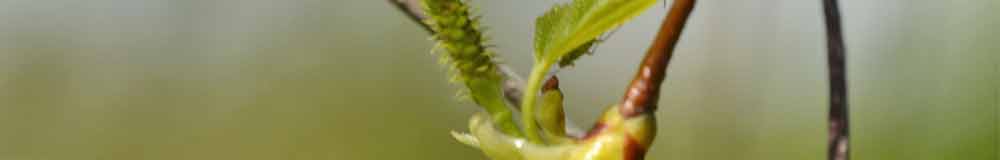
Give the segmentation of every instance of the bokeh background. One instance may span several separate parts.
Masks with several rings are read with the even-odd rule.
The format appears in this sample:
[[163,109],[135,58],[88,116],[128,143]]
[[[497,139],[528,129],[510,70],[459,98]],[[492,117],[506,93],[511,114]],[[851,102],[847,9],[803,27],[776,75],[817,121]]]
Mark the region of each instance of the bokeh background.
[[[451,140],[449,130],[465,131],[466,120],[477,108],[455,96],[458,86],[448,83],[444,67],[438,65],[425,32],[383,0],[0,0],[0,160],[199,160],[230,159],[253,160],[309,160],[484,159],[478,151]],[[824,40],[819,0],[719,0],[699,2],[679,45],[663,91],[659,122],[660,132],[648,158],[682,160],[824,160],[826,91]],[[1000,1],[988,0],[842,0],[848,49],[853,148],[853,158],[863,160],[1000,160],[1000,44]],[[570,115],[576,124],[590,124],[604,106],[617,102],[639,58],[649,43],[666,9],[663,3],[625,25],[598,47],[596,55],[584,57],[577,66],[560,72]],[[480,8],[496,51],[521,74],[530,69],[533,20],[556,0],[472,0]]]

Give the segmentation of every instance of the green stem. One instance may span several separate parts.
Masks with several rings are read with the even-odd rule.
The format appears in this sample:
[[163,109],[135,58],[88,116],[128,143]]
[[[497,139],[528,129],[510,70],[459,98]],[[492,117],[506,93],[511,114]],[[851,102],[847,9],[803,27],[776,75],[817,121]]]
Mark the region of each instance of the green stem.
[[543,143],[538,133],[539,130],[535,120],[535,108],[537,95],[541,87],[541,83],[548,70],[552,67],[553,62],[549,61],[536,61],[536,67],[535,65],[530,73],[527,85],[523,93],[523,98],[521,106],[523,112],[521,121],[526,138],[531,142],[538,143]]
[[470,78],[466,84],[469,88],[471,97],[478,105],[482,107],[490,114],[490,118],[499,130],[510,136],[521,137],[521,134],[513,120],[513,112],[507,107],[503,97],[503,92],[501,88],[500,80],[498,80],[497,76],[489,76],[487,77],[478,77]]

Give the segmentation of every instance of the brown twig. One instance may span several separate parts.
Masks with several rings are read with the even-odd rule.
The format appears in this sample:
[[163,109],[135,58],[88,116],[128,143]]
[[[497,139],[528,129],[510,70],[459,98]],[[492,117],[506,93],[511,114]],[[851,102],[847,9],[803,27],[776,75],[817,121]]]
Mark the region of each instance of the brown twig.
[[659,96],[659,90],[662,82],[665,76],[665,71],[672,56],[673,51],[691,11],[692,11],[697,0],[675,0],[673,4],[662,24],[660,30],[651,46],[648,50],[635,76],[628,87],[624,96],[620,111],[625,117],[630,117],[653,111],[656,109]]
[[829,101],[828,125],[829,129],[828,146],[828,160],[849,160],[849,129],[848,104],[845,63],[845,45],[843,39],[839,9],[836,0],[823,0],[824,15],[826,26],[829,83],[829,92],[830,96]]
[[422,8],[419,0],[387,0],[391,3],[404,13],[413,21],[417,23],[424,29],[433,35],[434,31],[429,25],[423,22],[426,17]]

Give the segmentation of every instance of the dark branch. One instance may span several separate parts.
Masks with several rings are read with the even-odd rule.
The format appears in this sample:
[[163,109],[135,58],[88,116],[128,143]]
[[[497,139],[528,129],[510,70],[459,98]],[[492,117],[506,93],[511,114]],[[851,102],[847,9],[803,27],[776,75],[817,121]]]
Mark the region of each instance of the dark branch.
[[691,11],[692,11],[696,0],[675,0],[673,4],[662,24],[660,30],[651,46],[648,50],[636,74],[631,83],[628,87],[624,96],[620,111],[624,116],[629,117],[645,113],[655,111],[658,102],[660,86],[665,76],[665,70],[672,56],[673,51]]
[[846,64],[845,50],[845,46],[842,33],[840,15],[838,5],[836,0],[823,0],[824,15],[826,25],[827,47],[829,83],[829,106],[828,125],[829,129],[828,146],[828,160],[849,160],[849,132],[848,101],[845,62]]

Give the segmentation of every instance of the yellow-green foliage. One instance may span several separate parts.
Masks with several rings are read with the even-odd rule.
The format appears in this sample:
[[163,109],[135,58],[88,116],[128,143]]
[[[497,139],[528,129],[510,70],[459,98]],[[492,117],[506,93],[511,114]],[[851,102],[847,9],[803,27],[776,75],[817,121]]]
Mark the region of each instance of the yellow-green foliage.
[[[493,54],[483,46],[484,37],[476,19],[470,18],[469,6],[461,0],[423,0],[423,5],[428,17],[426,22],[436,33],[434,37],[443,52],[442,58],[455,73],[455,79],[464,84],[475,102],[486,109],[487,114],[480,113],[473,117],[470,127],[471,134],[453,133],[456,139],[463,143],[478,147],[489,157],[500,160],[539,160],[543,159],[592,160],[622,158],[625,134],[646,133],[633,131],[625,121],[610,121],[616,124],[609,124],[607,133],[588,139],[579,141],[567,136],[564,131],[561,102],[562,98],[558,90],[550,91],[546,96],[546,110],[541,110],[541,115],[536,115],[534,107],[543,77],[547,70],[557,62],[567,65],[587,51],[598,36],[634,17],[656,2],[655,0],[575,0],[571,3],[558,5],[537,19],[535,46],[536,61],[523,96],[521,121],[524,130],[519,129],[512,119],[513,112],[506,107],[501,88],[502,77],[497,72],[497,66],[493,61]],[[639,118],[636,123],[648,124],[647,118]],[[540,137],[539,131],[547,130],[545,138]],[[543,128],[537,127],[539,122],[545,124]],[[535,121],[536,116],[542,121]],[[610,109],[613,113],[618,110]]]
[[606,125],[601,133],[585,139],[581,139],[570,142],[544,145],[531,143],[527,143],[527,139],[508,136],[498,131],[486,120],[488,117],[478,114],[470,119],[470,133],[453,133],[454,137],[463,143],[480,149],[488,156],[495,160],[632,160],[625,159],[630,151],[626,149],[629,143],[636,143],[641,147],[647,147],[652,143],[656,128],[655,119],[652,115],[642,115],[634,117],[623,117],[615,105],[607,109],[598,121]]
[[580,46],[593,41],[597,37],[607,31],[622,24],[654,4],[657,0],[574,0],[572,3],[560,4],[552,8],[543,15],[536,19],[535,42],[535,48],[536,60],[545,61],[553,61],[561,58]]
[[[535,62],[523,94],[524,99],[521,104],[524,115],[534,115],[535,107],[537,97],[543,77],[556,62],[565,59],[562,64],[570,64],[584,52],[575,51],[585,44],[592,44],[598,36],[626,22],[654,4],[657,0],[574,0],[570,3],[559,4],[548,11],[542,16],[536,19],[535,38]],[[522,116],[522,123],[526,137],[533,142],[541,142],[541,138],[537,136],[538,125],[534,123],[534,116]]]

